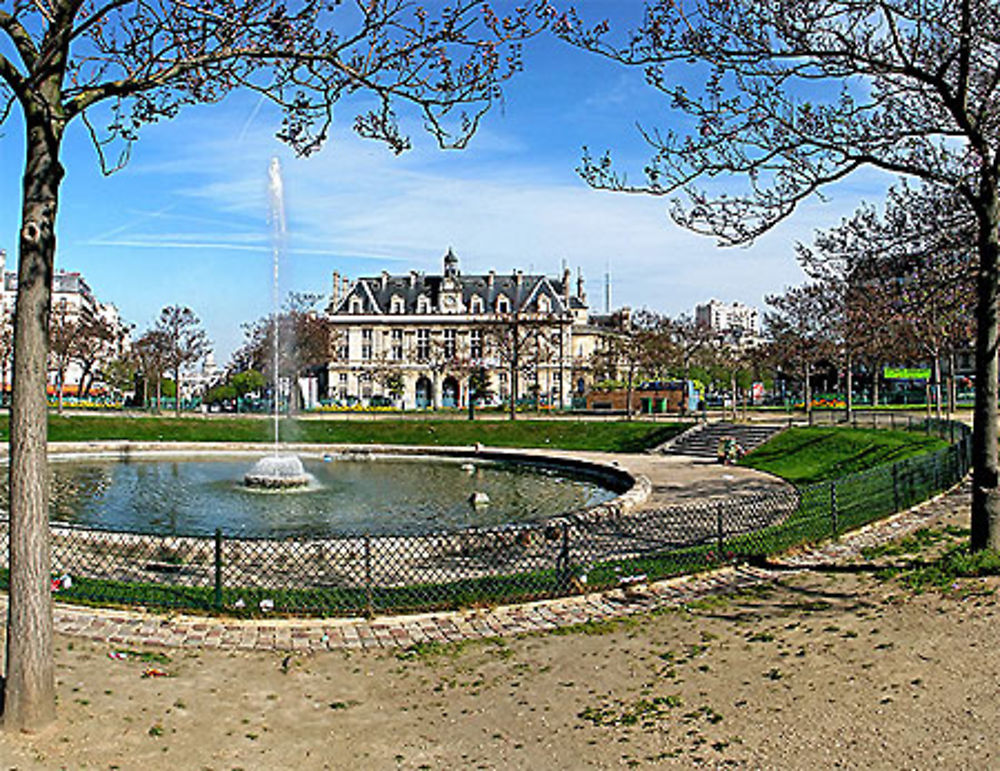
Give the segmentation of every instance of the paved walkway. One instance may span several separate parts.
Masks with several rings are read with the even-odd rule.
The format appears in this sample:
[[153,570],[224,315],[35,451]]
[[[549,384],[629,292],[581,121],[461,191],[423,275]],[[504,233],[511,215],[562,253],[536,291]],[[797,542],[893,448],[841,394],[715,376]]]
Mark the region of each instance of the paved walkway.
[[[59,633],[106,641],[114,645],[190,647],[291,651],[310,651],[351,648],[363,649],[405,647],[419,643],[442,642],[543,631],[590,621],[608,620],[667,606],[681,605],[715,592],[729,592],[774,580],[792,570],[806,570],[816,566],[846,561],[857,556],[863,548],[896,539],[970,503],[968,482],[917,507],[861,529],[832,542],[785,558],[775,569],[740,566],[724,568],[707,574],[670,580],[632,591],[619,590],[485,610],[473,610],[369,619],[336,619],[242,620],[160,614],[151,612],[103,610],[56,604],[55,623]],[[0,598],[0,609],[5,610],[6,597]]]

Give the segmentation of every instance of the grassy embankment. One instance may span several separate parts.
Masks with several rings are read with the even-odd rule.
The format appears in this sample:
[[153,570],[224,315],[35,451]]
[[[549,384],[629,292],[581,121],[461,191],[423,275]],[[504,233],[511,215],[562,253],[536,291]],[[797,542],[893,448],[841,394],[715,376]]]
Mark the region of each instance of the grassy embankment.
[[792,428],[781,433],[743,459],[741,465],[774,474],[796,485],[805,485],[838,478],[947,447],[947,441],[915,432],[824,427]]
[[[666,441],[685,428],[685,424],[614,421],[567,421],[563,420],[469,421],[422,419],[363,421],[341,420],[304,420],[282,419],[281,434],[284,441],[309,443],[376,444],[449,446],[469,446],[478,442],[491,447],[511,447],[618,452],[640,452]],[[269,442],[273,435],[270,421],[252,418],[195,418],[100,416],[53,416],[49,417],[49,440],[54,441],[83,441],[110,440],[198,442],[202,441]],[[0,440],[8,437],[8,420],[5,415],[0,420]]]

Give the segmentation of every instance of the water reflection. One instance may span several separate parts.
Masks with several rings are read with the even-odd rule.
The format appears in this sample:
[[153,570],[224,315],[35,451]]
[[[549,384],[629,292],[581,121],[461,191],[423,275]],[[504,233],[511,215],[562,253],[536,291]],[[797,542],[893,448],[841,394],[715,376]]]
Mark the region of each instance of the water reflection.
[[[615,495],[593,482],[526,465],[477,463],[471,472],[459,462],[421,461],[407,459],[339,460],[329,463],[304,458],[306,470],[316,478],[316,485],[294,492],[270,493],[245,489],[240,483],[248,465],[246,457],[190,461],[133,459],[128,462],[93,460],[52,463],[52,519],[118,530],[180,534],[211,534],[218,526],[227,535],[266,536],[319,536],[349,532],[412,533],[471,526],[486,526],[541,519],[598,504]],[[486,507],[472,507],[468,501],[474,492],[486,492],[491,503]]]

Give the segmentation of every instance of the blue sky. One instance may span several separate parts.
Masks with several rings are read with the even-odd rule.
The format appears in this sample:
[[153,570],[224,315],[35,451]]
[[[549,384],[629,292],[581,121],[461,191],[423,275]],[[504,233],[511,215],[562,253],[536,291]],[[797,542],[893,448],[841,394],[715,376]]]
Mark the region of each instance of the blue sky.
[[[677,119],[643,82],[642,76],[545,38],[525,47],[525,71],[506,86],[504,102],[489,114],[467,150],[442,152],[417,124],[407,125],[416,147],[398,158],[382,146],[351,134],[354,104],[337,105],[333,136],[321,153],[299,160],[272,136],[280,118],[249,94],[238,94],[219,105],[185,108],[175,120],[145,128],[126,169],[104,178],[81,124],[72,127],[62,156],[66,169],[58,225],[57,268],[81,271],[101,299],[114,302],[139,331],[150,325],[164,305],[185,304],[202,318],[222,364],[243,339],[240,324],[266,314],[271,304],[267,187],[268,160],[278,155],[283,167],[289,235],[282,267],[282,289],[328,293],[333,270],[352,276],[411,270],[439,271],[441,256],[452,246],[465,272],[527,270],[557,275],[563,262],[583,270],[592,307],[603,310],[603,275],[610,266],[614,305],[646,306],[675,316],[712,296],[762,306],[764,295],[803,280],[792,251],[797,240],[810,240],[815,229],[835,225],[863,200],[880,201],[888,179],[875,173],[862,173],[831,189],[749,248],[721,249],[710,239],[685,232],[670,222],[667,199],[592,191],[574,173],[584,144],[599,152],[612,147],[625,166],[640,171],[646,154],[634,122],[665,127]],[[15,261],[24,135],[13,119],[0,130],[0,246],[8,250],[8,268]],[[584,3],[596,15],[615,8],[610,3]]]

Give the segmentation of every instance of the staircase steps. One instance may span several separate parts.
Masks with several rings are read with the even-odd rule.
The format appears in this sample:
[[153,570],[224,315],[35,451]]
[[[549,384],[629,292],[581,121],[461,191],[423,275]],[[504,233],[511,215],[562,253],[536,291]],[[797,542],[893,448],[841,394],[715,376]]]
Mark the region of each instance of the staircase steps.
[[694,427],[676,437],[669,443],[661,448],[660,453],[701,457],[716,459],[719,442],[726,437],[733,437],[745,451],[749,452],[759,446],[784,429],[783,425],[775,425],[755,423],[734,423],[722,421]]

